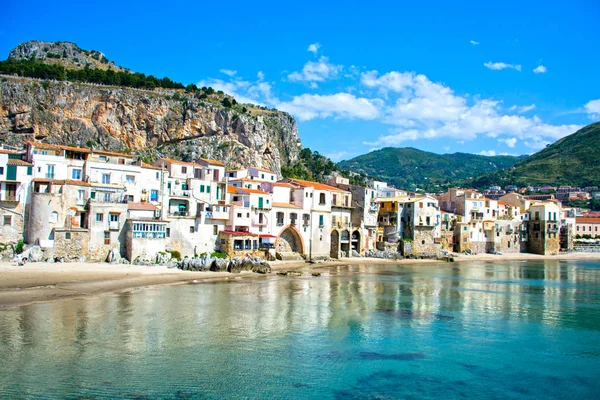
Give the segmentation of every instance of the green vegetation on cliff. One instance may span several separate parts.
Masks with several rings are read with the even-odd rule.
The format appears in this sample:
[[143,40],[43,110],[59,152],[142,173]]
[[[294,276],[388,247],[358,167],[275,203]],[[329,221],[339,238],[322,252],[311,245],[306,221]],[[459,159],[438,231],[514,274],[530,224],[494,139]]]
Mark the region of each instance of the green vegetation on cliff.
[[185,89],[184,85],[173,81],[167,77],[160,79],[150,75],[146,75],[142,73],[133,73],[125,70],[117,71],[110,69],[105,70],[98,68],[68,69],[61,65],[55,64],[49,64],[34,60],[21,60],[17,61],[9,59],[10,60],[0,61],[0,74],[15,75],[25,77],[63,81],[93,83],[116,86],[122,86],[143,89],[165,88],[166,89]]
[[600,122],[595,122],[570,135],[563,138],[542,150],[520,161],[512,168],[485,175],[465,183],[475,187],[484,187],[495,184],[503,185],[512,184],[521,186],[532,185],[570,185],[579,186],[598,185],[600,181],[600,164],[597,153],[600,149]]
[[459,181],[479,176],[482,174],[513,166],[518,161],[520,157],[508,156],[496,156],[492,157],[463,153],[445,154],[441,155],[412,148],[385,148],[338,163],[338,167],[351,170],[372,176],[377,176],[395,187],[412,190],[419,188],[431,191],[439,190],[452,185]]
[[331,160],[316,151],[312,151],[308,148],[304,148],[300,153],[299,161],[290,167],[282,167],[281,171],[284,178],[295,178],[320,182],[324,182],[332,176],[336,175],[340,175],[349,179],[351,184],[355,185],[366,186],[367,175],[361,174],[357,174],[345,169],[341,169]]

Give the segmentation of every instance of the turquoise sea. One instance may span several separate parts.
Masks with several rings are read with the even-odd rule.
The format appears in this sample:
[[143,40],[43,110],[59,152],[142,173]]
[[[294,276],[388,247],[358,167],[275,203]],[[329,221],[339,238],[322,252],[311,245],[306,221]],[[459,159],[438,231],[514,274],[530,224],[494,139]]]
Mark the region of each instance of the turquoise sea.
[[458,264],[374,265],[322,268],[323,276],[282,277],[274,275],[227,283],[179,285],[139,289],[117,294],[42,303],[0,311],[0,398],[54,398],[87,399],[121,398],[218,399],[254,398],[383,399],[463,398],[484,399],[563,398],[576,399],[600,399],[600,261],[546,262],[475,262]]

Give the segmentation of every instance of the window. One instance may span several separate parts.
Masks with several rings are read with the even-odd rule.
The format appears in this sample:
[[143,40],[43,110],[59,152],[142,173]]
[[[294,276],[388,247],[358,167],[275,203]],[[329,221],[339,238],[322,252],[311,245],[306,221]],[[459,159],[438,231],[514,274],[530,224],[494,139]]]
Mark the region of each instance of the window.
[[194,226],[190,226],[190,231],[189,229],[190,233],[194,233],[195,231],[195,227]]
[[72,179],[75,180],[81,180],[81,169],[73,169],[72,172]]
[[234,240],[234,250],[243,250],[243,240]]
[[81,203],[85,200],[85,190],[78,190],[78,202]]
[[218,235],[218,225],[213,225],[213,235]]
[[319,199],[319,203],[320,205],[324,205],[325,203],[325,193],[320,193]]
[[210,191],[211,187],[209,186],[207,186],[206,189],[206,193],[210,193]]
[[237,213],[237,218],[242,218],[242,213]]
[[104,234],[104,244],[106,245],[110,245],[110,231],[105,231]]
[[156,190],[151,190],[150,195],[150,201],[158,201],[158,191]]
[[0,167],[0,175],[3,175],[4,173],[4,167]]
[[126,183],[130,183],[131,184],[135,183],[135,176],[131,175],[126,175]]
[[200,193],[204,193],[205,191],[205,185],[200,185]]
[[181,172],[184,174],[188,173],[187,172],[187,168],[186,166],[182,166],[181,168]]
[[3,218],[3,225],[6,226],[11,226],[12,224],[12,216],[8,215],[4,215]]
[[102,183],[105,184],[110,184],[110,174],[102,174]]
[[166,237],[170,237],[170,228],[166,228]]
[[283,225],[284,217],[284,213],[282,212],[277,212],[276,215],[277,226],[281,226]]
[[297,213],[290,213],[290,222],[293,226],[296,222],[297,218]]
[[47,171],[46,178],[50,179],[54,179],[54,174],[55,166],[53,165],[47,165]]
[[66,240],[70,240],[71,238],[71,233],[69,232],[65,232],[65,238]]
[[119,215],[117,214],[111,213],[110,212],[109,217],[110,222],[118,222],[119,220]]
[[101,156],[103,155],[99,156],[99,160],[103,161],[107,161],[107,157],[105,156]]
[[165,238],[165,225],[153,223],[143,223],[133,223],[132,232],[133,238],[150,238],[148,239],[158,238],[160,239]]
[[319,215],[319,226],[322,226],[320,227],[324,226],[324,217],[323,215]]
[[103,214],[101,213],[96,213],[96,222],[103,222]]
[[118,159],[118,164],[125,164],[125,159],[121,158]]
[[156,172],[156,178],[158,181],[159,177],[159,172]]
[[110,193],[104,193],[103,196],[103,201],[105,202],[109,202],[111,201],[111,197]]

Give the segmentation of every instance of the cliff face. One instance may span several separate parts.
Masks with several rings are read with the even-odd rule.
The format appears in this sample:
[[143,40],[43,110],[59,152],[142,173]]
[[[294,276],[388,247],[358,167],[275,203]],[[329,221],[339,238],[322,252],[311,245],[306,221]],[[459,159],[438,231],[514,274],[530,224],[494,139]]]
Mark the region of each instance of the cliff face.
[[174,91],[152,91],[74,83],[41,81],[14,77],[2,79],[0,83],[0,142],[12,145],[21,145],[28,139],[43,140],[43,142],[118,151],[130,150],[149,160],[164,156],[187,160],[202,157],[221,160],[230,168],[245,166],[263,167],[280,173],[281,166],[287,166],[297,161],[301,147],[295,120],[288,113],[252,108],[247,113],[239,113],[215,103],[204,102]]

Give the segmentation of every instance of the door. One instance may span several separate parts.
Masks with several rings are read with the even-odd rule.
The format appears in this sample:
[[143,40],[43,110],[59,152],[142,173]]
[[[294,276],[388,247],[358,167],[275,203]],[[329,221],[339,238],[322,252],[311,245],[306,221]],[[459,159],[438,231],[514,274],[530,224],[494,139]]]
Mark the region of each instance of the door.
[[15,165],[7,165],[7,180],[11,181],[15,181],[16,180],[17,172],[17,166]]
[[219,171],[218,169],[214,169],[213,172],[213,180],[218,182],[219,180]]

